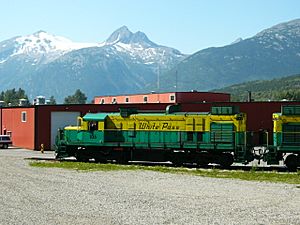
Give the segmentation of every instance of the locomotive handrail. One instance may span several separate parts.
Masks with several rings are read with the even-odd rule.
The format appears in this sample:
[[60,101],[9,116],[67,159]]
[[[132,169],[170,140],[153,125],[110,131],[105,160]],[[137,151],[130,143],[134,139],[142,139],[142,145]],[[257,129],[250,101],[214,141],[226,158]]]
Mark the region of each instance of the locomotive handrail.
[[244,149],[247,149],[247,131],[245,131],[244,134]]
[[282,131],[282,133],[287,133],[296,134],[300,134],[300,131]]
[[267,131],[265,131],[266,135],[266,146],[268,149],[269,145],[269,132]]

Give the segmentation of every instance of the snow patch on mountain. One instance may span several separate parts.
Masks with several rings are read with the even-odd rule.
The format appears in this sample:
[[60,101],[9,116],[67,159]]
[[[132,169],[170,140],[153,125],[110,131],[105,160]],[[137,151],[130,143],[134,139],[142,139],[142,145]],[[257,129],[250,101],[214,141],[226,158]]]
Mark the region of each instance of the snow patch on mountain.
[[56,52],[64,53],[75,50],[91,47],[96,47],[100,45],[96,43],[76,43],[66,38],[49,34],[43,31],[40,31],[33,34],[16,38],[15,43],[16,50],[14,54],[14,55],[25,54],[44,54]]
[[231,43],[231,45],[239,43],[240,42],[244,40],[241,38],[237,38],[236,40]]

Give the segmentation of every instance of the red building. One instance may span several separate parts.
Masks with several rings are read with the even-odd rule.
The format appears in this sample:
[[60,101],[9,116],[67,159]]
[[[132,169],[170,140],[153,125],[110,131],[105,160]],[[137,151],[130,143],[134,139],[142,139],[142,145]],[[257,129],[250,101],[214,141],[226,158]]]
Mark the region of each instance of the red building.
[[179,103],[212,102],[230,102],[230,94],[225,93],[203,92],[192,91],[190,92],[177,92],[159,93],[137,94],[128,95],[110,96],[98,96],[94,98],[94,104],[126,104],[131,103],[129,104],[144,103],[169,103],[174,104]]
[[7,134],[11,135],[13,141],[13,145],[30,149],[34,149],[35,136],[34,134],[36,121],[35,120],[35,108],[1,108],[0,114],[1,120],[1,134]]
[[[41,144],[44,144],[45,149],[53,149],[58,128],[63,128],[64,126],[77,124],[77,116],[83,115],[89,112],[114,112],[119,111],[119,108],[126,107],[133,107],[141,111],[164,111],[169,104],[170,103],[151,103],[147,104],[97,104],[75,105],[39,105],[28,107],[20,107],[0,108],[0,126],[2,135],[5,132],[11,135],[14,146],[30,149],[40,149]],[[227,106],[235,105],[239,106],[241,112],[247,113],[247,130],[257,133],[261,130],[269,131],[269,142],[272,143],[272,138],[271,133],[273,124],[272,123],[272,113],[281,111],[281,105],[300,105],[300,101],[296,102],[225,102],[203,103],[181,103],[181,111],[198,112],[209,112],[212,105],[218,105]]]

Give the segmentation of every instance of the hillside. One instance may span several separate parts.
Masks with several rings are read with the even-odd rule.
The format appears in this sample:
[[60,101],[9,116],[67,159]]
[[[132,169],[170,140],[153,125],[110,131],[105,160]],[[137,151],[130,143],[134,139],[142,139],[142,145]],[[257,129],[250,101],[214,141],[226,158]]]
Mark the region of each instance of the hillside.
[[188,90],[195,89],[201,91],[218,88],[247,81],[260,80],[264,80],[281,77],[287,75],[300,74],[300,19],[277,25],[265,30],[250,38],[244,40],[240,40],[224,47],[210,48],[202,50],[186,58],[171,70],[161,76],[162,84],[161,89],[168,90],[174,89],[177,83],[177,90]]
[[256,101],[263,101],[288,100],[296,100],[300,101],[300,74],[297,75],[289,76],[281,78],[269,80],[264,80],[254,81],[238,84],[223,88],[212,90],[215,91],[222,92],[231,93],[233,101],[246,101],[248,96],[248,91],[251,91],[252,99]]

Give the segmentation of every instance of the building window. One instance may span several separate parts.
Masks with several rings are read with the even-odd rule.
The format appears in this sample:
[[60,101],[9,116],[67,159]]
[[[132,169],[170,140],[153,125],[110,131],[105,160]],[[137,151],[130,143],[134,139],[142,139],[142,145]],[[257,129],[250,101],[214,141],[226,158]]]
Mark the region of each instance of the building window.
[[170,101],[173,102],[175,101],[175,95],[170,95]]
[[148,97],[146,96],[145,95],[143,99],[145,103],[148,101]]
[[126,97],[125,100],[126,103],[130,102],[129,101],[129,97]]
[[113,98],[112,100],[112,104],[116,104],[117,102],[116,98]]
[[27,122],[27,112],[22,112],[21,115],[21,121],[23,122]]
[[102,98],[100,102],[100,104],[104,104],[105,102],[106,101]]

